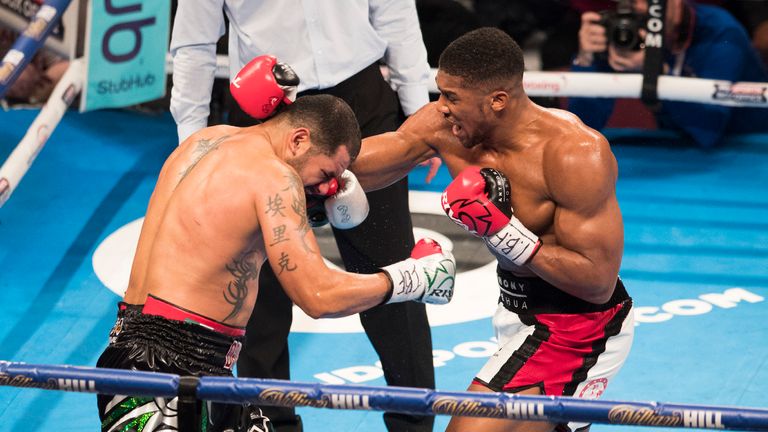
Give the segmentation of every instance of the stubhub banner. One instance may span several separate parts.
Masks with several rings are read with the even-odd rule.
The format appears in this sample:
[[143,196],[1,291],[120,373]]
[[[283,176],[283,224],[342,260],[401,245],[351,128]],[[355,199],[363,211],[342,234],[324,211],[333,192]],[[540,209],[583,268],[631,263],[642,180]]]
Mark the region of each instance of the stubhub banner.
[[88,22],[86,38],[87,82],[84,87],[81,103],[81,112],[102,108],[122,107],[156,99],[165,96],[165,57],[168,46],[170,0],[93,0],[89,2]]

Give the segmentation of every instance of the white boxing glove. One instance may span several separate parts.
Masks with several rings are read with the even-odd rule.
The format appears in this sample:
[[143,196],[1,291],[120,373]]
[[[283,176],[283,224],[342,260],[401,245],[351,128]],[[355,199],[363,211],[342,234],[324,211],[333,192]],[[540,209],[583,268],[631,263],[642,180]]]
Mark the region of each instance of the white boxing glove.
[[410,258],[382,268],[384,272],[392,282],[392,291],[390,296],[384,303],[394,303],[414,300],[423,303],[438,304],[446,304],[452,299],[456,269],[456,262],[451,252],[444,252],[436,241],[429,239],[420,239],[412,251]]
[[325,200],[324,205],[327,218],[332,226],[339,229],[349,229],[357,226],[364,221],[369,212],[369,206],[366,195],[356,177],[351,171],[345,170],[338,179],[339,186],[336,192]]

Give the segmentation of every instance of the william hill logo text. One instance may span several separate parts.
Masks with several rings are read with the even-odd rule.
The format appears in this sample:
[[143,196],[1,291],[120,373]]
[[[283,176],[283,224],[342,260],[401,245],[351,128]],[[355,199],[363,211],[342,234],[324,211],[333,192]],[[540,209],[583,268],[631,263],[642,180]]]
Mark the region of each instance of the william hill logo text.
[[260,399],[273,405],[284,406],[308,406],[320,408],[327,407],[329,401],[323,400],[317,400],[313,399],[306,393],[298,391],[285,391],[277,389],[266,389],[259,394]]
[[649,408],[641,407],[635,407],[627,405],[618,405],[610,410],[609,415],[609,419],[610,423],[652,426],[673,426],[691,428],[726,429],[722,422],[722,412],[711,410],[694,410],[686,409],[674,411],[669,415],[662,415]]
[[437,398],[433,404],[432,409],[435,414],[447,414],[455,416],[469,416],[482,417],[505,418],[520,420],[545,420],[546,416],[543,403],[517,402],[508,402],[494,406],[485,406],[479,402],[468,400],[459,400],[452,398]]
[[267,389],[260,393],[259,397],[261,400],[270,404],[281,406],[307,406],[319,408],[349,409],[366,410],[371,409],[369,396],[365,395],[351,394],[324,394],[321,399],[315,399],[310,394],[299,391],[285,391],[278,389]]
[[340,409],[370,410],[371,408],[369,398],[367,395],[345,394],[331,394],[323,398],[331,400],[330,401],[331,408]]
[[681,416],[677,413],[670,415],[662,415],[649,408],[641,407],[640,408],[628,405],[618,405],[609,411],[608,415],[610,423],[655,426],[680,426],[682,422]]

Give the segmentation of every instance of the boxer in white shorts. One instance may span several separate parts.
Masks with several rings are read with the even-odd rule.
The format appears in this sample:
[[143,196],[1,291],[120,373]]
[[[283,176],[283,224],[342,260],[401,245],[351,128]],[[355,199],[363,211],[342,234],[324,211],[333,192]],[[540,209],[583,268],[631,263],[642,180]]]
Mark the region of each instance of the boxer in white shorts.
[[[492,320],[500,348],[489,360],[476,376],[473,383],[498,392],[516,392],[537,387],[541,394],[597,399],[623,364],[630,350],[634,332],[632,302],[619,278],[613,296],[605,304],[595,305],[563,292],[539,278],[520,278],[501,268],[497,269],[500,291],[499,306]],[[558,425],[557,431],[586,431],[589,425],[585,423],[571,422],[566,425]]]
[[[503,391],[517,394],[598,397],[624,362],[632,341],[631,300],[618,276],[623,253],[624,227],[616,193],[617,163],[606,138],[566,111],[541,107],[527,97],[523,83],[524,61],[522,50],[505,32],[495,28],[482,28],[469,32],[455,40],[441,53],[436,81],[441,97],[412,115],[396,132],[367,138],[351,168],[366,191],[385,186],[407,174],[414,166],[439,155],[453,178],[440,199],[446,214],[461,227],[480,238],[497,259],[501,283],[501,306],[494,320],[501,348],[469,386],[468,391],[484,392]],[[446,431],[519,432],[547,432],[589,427],[534,420],[453,416]]]

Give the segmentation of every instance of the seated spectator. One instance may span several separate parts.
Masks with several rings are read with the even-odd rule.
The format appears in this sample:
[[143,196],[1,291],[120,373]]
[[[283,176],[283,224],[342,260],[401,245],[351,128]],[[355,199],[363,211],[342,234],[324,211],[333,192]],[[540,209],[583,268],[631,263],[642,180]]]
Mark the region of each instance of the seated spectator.
[[764,64],[768,65],[768,1],[740,0],[732,0],[724,3],[723,6],[728,10],[744,25],[752,40],[753,45],[762,57]]
[[[44,48],[42,48],[32,59],[6,93],[4,98],[11,104],[42,104],[46,102],[56,84],[66,71],[69,65],[68,61]],[[11,48],[19,35],[8,28],[0,28],[0,57],[4,56]]]
[[[740,23],[724,9],[712,5],[690,4],[682,0],[669,0],[667,4],[664,74],[731,81],[767,82],[768,75],[746,32]],[[725,134],[734,133],[768,132],[768,110],[763,108],[731,107],[720,105],[670,101],[663,101],[655,114],[660,127],[673,129],[692,139],[695,144],[702,147],[711,147],[719,143]],[[613,72],[641,72],[645,56],[642,46],[636,50],[619,48],[607,41],[605,28],[599,23],[600,15],[594,12],[586,12],[582,15],[579,36],[579,52],[572,67],[572,71]],[[611,114],[615,100],[608,98],[570,98],[568,109],[578,115],[590,126],[596,129],[603,128]],[[634,1],[635,12],[646,15],[648,7],[646,0]]]

